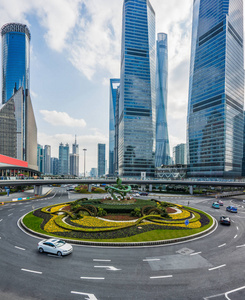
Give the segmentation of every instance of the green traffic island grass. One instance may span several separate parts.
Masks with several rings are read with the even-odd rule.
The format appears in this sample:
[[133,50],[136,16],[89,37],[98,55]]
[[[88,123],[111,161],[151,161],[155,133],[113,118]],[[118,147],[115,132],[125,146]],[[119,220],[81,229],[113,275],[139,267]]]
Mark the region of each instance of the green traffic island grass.
[[[175,220],[170,220],[168,219],[164,220],[159,216],[146,216],[153,223],[145,225],[145,224],[141,226],[140,222],[136,221],[135,225],[125,226],[122,228],[99,228],[94,227],[92,229],[72,222],[72,213],[66,211],[67,217],[65,223],[63,221],[64,215],[59,216],[55,219],[55,223],[62,227],[67,232],[57,232],[49,233],[44,230],[44,227],[54,215],[50,213],[50,208],[61,204],[58,204],[36,210],[26,215],[23,220],[24,224],[30,229],[43,234],[77,240],[96,242],[147,242],[152,241],[174,239],[189,236],[207,230],[213,223],[213,219],[202,211],[187,207],[182,207],[191,212],[196,212],[195,217],[189,220],[192,222],[199,220],[201,224],[201,228],[185,228],[178,226],[178,223],[182,223],[183,227],[183,219]],[[171,227],[167,226],[164,222],[168,222],[177,226]],[[144,205],[147,200],[141,200]],[[72,202],[66,203],[69,207]],[[169,207],[174,205],[169,203]],[[155,204],[158,201],[154,200]]]

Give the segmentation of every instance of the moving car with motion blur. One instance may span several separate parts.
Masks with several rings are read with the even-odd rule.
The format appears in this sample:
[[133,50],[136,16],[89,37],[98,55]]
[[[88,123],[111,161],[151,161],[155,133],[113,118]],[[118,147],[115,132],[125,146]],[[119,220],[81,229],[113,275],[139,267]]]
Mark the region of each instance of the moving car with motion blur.
[[223,203],[223,201],[219,200],[218,200],[217,203],[221,206],[225,205]]
[[231,221],[229,217],[225,216],[221,216],[220,219],[220,224],[229,225],[231,224]]
[[214,202],[212,205],[213,208],[218,209],[220,208],[220,206],[218,202]]
[[237,213],[237,208],[233,206],[228,206],[227,208],[226,206],[226,211],[233,212],[233,213]]
[[39,242],[38,245],[38,251],[41,253],[45,252],[58,255],[59,256],[67,255],[73,252],[73,247],[69,244],[62,240],[56,239],[53,238],[53,239],[44,240]]

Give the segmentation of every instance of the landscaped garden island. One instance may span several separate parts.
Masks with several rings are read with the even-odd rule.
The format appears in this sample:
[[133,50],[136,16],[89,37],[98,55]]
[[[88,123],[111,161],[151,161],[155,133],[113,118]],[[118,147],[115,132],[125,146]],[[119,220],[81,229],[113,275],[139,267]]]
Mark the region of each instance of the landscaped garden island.
[[213,218],[204,212],[188,207],[176,204],[165,202],[160,202],[154,199],[150,200],[135,199],[132,197],[126,196],[119,200],[109,196],[104,199],[92,199],[84,198],[71,202],[61,204],[57,204],[41,208],[29,213],[23,218],[23,222],[26,227],[40,234],[48,235],[70,240],[109,243],[132,243],[162,241],[181,238],[197,234],[206,231],[213,226]]

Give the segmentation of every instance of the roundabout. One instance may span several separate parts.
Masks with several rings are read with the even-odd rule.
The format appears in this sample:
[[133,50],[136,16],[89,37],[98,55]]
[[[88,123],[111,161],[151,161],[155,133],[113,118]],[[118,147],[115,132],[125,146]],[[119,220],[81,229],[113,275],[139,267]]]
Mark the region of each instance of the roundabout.
[[[37,244],[41,239],[29,234],[24,233],[16,224],[21,217],[32,211],[53,205],[75,201],[82,196],[66,192],[65,188],[57,188],[46,198],[16,203],[10,203],[0,206],[0,299],[6,300],[61,299],[90,299],[94,300],[107,299],[199,299],[211,299],[218,300],[222,299],[241,300],[245,298],[245,273],[244,269],[245,249],[245,209],[240,207],[237,214],[230,214],[232,222],[231,226],[224,226],[218,225],[214,233],[202,237],[176,244],[141,247],[95,247],[73,244],[74,251],[71,255],[64,257],[38,253]],[[225,207],[231,204],[232,199],[224,199],[224,207],[217,211],[211,208],[213,199],[194,197],[174,197],[166,196],[159,200],[171,203],[177,203],[188,208],[188,201],[194,209],[206,212],[211,215],[217,220],[225,213]],[[242,199],[235,200],[242,203]]]

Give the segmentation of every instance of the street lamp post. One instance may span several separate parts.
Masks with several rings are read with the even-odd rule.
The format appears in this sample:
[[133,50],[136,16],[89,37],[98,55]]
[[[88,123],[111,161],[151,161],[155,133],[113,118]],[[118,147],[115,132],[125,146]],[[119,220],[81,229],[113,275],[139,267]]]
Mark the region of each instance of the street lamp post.
[[84,179],[86,175],[86,153],[87,149],[84,148],[83,150],[84,152]]

